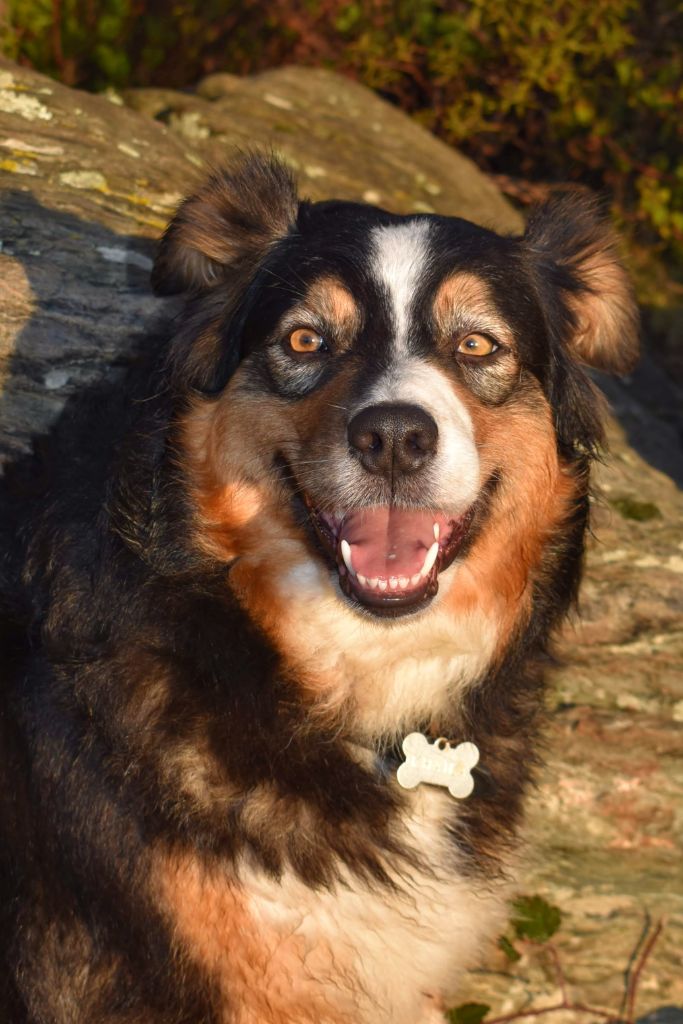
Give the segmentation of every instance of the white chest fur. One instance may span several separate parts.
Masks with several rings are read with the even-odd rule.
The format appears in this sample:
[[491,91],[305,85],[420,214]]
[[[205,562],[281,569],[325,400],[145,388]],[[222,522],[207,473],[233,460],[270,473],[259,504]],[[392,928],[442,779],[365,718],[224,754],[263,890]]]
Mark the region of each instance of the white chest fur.
[[395,621],[390,628],[383,622],[375,622],[348,607],[327,570],[310,560],[301,562],[277,581],[282,603],[279,618],[283,633],[296,638],[287,651],[288,659],[293,659],[299,675],[315,674],[318,702],[335,708],[349,703],[354,710],[354,728],[358,736],[402,735],[417,721],[431,718],[455,700],[459,691],[478,678],[491,661],[496,635],[493,623],[479,610],[456,619],[442,607],[441,597],[455,576],[455,565],[441,575],[441,590],[428,612]]
[[[453,814],[453,801],[444,791],[422,786],[410,798],[411,809],[401,824],[414,847],[424,858],[424,867],[391,872],[397,888],[393,891],[374,883],[363,884],[346,872],[332,889],[312,890],[289,872],[278,882],[246,867],[240,872],[251,922],[273,948],[272,966],[282,998],[283,977],[292,980],[294,1002],[315,990],[318,1007],[314,1020],[320,1024],[339,1024],[347,1021],[362,1024],[423,1024],[439,1018],[429,997],[446,997],[454,991],[462,971],[477,962],[484,942],[502,923],[503,888],[473,883],[458,871],[456,852],[446,840],[442,825],[444,814]],[[294,1018],[308,1023],[308,1015]]]

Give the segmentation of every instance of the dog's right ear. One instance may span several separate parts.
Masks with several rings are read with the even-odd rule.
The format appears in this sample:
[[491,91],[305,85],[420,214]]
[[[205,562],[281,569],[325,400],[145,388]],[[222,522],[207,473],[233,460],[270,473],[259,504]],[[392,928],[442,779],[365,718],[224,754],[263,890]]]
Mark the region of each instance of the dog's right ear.
[[155,294],[166,295],[187,291],[201,292],[211,289],[232,272],[245,272],[263,258],[274,243],[288,233],[297,218],[298,200],[295,182],[285,164],[274,158],[252,153],[230,168],[214,173],[199,191],[183,201],[161,240],[151,277]]

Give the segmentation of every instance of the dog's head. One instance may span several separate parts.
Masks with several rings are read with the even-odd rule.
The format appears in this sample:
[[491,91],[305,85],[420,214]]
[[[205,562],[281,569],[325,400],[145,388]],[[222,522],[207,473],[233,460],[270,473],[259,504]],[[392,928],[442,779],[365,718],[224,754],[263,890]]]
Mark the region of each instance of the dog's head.
[[377,208],[346,202],[300,203],[290,176],[277,161],[253,156],[211,180],[183,204],[163,239],[153,275],[158,292],[188,291],[189,301],[172,355],[174,380],[185,396],[177,441],[194,508],[194,541],[211,557],[230,564],[230,584],[270,634],[301,633],[332,621],[351,638],[359,618],[385,630],[432,617],[435,623],[484,615],[496,650],[530,616],[541,586],[557,591],[566,545],[586,496],[586,461],[600,434],[596,398],[581,364],[623,372],[637,354],[634,306],[610,230],[593,202],[577,195],[551,203],[533,215],[523,238],[503,237],[461,219],[427,215],[397,216]]

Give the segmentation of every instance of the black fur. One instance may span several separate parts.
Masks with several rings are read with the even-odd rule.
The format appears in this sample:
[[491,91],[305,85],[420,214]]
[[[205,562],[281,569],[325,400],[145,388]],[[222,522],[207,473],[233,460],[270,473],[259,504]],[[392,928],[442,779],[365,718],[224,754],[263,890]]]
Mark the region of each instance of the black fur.
[[[292,183],[279,164],[254,159],[211,183],[184,204],[162,245],[153,280],[158,290],[191,292],[170,349],[163,340],[123,388],[73,400],[40,463],[51,480],[28,499],[23,484],[39,463],[10,472],[6,489],[7,535],[20,538],[5,563],[0,779],[2,889],[0,995],[8,1024],[72,1021],[198,1024],[221,1019],[213,980],[177,950],[153,892],[153,851],[157,846],[193,852],[207,863],[232,864],[246,854],[276,879],[287,866],[311,887],[330,885],[342,865],[377,889],[388,888],[387,858],[410,872],[414,857],[394,825],[400,807],[386,774],[393,737],[378,742],[376,768],[364,767],[350,755],[345,732],[311,718],[282,657],[226,585],[229,569],[196,545],[177,425],[194,395],[220,395],[241,359],[251,357],[255,417],[261,392],[296,404],[354,360],[362,369],[356,388],[366,387],[386,364],[387,313],[368,268],[367,227],[401,222],[386,212],[346,203],[303,204],[296,210]],[[510,641],[503,660],[439,721],[419,725],[475,740],[482,751],[475,792],[449,827],[461,861],[471,875],[486,879],[501,871],[502,853],[513,840],[533,760],[550,633],[576,596],[588,510],[587,465],[600,440],[599,411],[591,385],[570,349],[576,314],[565,298],[585,287],[572,261],[600,245],[602,226],[593,211],[563,207],[532,220],[527,241],[505,239],[462,221],[431,217],[439,254],[414,299],[424,310],[446,269],[476,272],[490,282],[497,306],[518,337],[525,375],[538,382],[553,411],[559,449],[578,482],[575,509],[548,545],[536,580],[532,617]],[[268,361],[273,325],[307,281],[332,266],[362,307],[375,309],[350,351],[293,383]],[[212,755],[211,802],[194,801],[180,785],[171,751],[198,747]],[[492,407],[521,400],[519,389],[484,387],[478,367],[452,364],[447,372]],[[250,801],[258,786],[276,787],[279,819],[254,822]],[[146,708],[146,689],[161,675],[168,681],[168,700],[159,714]],[[434,356],[426,312],[410,341],[417,355]],[[218,339],[210,354],[198,357],[193,340],[210,328]],[[315,828],[299,829],[304,816]]]

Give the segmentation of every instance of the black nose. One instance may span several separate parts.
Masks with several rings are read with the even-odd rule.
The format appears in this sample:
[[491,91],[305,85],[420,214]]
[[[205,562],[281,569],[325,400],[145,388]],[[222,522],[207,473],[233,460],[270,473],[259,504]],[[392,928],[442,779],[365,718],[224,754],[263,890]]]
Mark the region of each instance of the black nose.
[[359,455],[361,463],[367,471],[389,477],[399,474],[413,473],[421,469],[436,450],[438,429],[434,419],[424,410],[417,406],[405,404],[378,404],[364,409],[355,415],[348,426],[348,437],[351,448]]

